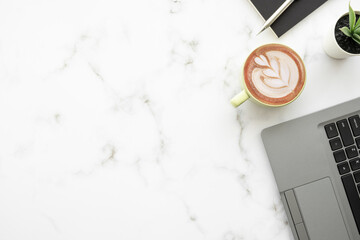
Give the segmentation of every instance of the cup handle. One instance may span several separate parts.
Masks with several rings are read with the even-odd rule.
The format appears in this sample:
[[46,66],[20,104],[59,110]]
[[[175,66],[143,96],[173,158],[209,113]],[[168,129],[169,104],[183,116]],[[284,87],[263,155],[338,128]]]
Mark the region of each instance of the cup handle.
[[231,99],[231,104],[235,107],[237,107],[247,100],[249,97],[245,90],[242,90],[241,92]]

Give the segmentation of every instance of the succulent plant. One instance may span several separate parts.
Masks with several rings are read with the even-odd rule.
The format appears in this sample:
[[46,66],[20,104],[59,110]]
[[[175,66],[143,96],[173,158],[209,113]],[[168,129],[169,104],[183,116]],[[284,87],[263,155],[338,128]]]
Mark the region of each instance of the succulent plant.
[[339,29],[347,36],[352,38],[356,43],[360,44],[360,17],[356,22],[356,15],[352,8],[351,7],[349,2],[349,27],[343,27]]

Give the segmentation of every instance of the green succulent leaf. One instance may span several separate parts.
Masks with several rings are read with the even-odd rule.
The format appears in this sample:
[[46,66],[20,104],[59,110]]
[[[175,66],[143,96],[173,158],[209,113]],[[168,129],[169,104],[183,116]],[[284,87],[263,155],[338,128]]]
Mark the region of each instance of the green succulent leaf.
[[356,43],[360,45],[360,40],[355,39],[357,38],[352,38]]
[[354,31],[354,33],[360,35],[360,28],[356,28]]
[[355,25],[355,29],[356,29],[360,28],[360,17],[359,17]]
[[355,33],[354,33],[352,37],[353,40],[359,44],[360,44],[360,35]]
[[356,15],[352,8],[351,7],[350,2],[349,5],[349,23],[350,31],[353,32],[355,28]]
[[342,27],[344,28],[340,28],[340,29],[346,36],[351,37],[352,37],[352,35],[351,30],[347,27]]

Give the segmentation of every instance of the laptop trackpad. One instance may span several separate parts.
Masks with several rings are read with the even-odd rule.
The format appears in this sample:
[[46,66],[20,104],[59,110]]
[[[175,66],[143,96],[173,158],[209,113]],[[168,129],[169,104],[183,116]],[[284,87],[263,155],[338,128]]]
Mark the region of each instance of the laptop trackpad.
[[310,239],[319,240],[348,240],[349,238],[333,189],[332,185],[329,178],[325,178],[315,182],[295,188],[294,191],[304,223]]

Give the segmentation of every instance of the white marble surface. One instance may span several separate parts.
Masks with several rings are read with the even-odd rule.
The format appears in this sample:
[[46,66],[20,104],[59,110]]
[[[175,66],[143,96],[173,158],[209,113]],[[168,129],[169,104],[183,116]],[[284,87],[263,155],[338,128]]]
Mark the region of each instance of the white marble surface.
[[[278,40],[269,30],[257,37],[253,33],[264,23],[246,0],[150,0],[124,1],[91,0],[85,1],[5,0],[0,3],[0,240],[44,240],[55,239],[78,240],[147,239],[166,240],[170,239],[189,240],[207,239],[229,240],[292,239],[269,164],[260,139],[260,132],[263,128],[360,96],[360,80],[358,75],[359,57],[340,61],[331,59],[323,53],[321,39],[326,30],[325,25],[347,10],[347,2],[342,0],[331,0]],[[291,105],[277,109],[264,108],[249,102],[234,110],[228,100],[240,89],[239,77],[241,65],[250,50],[261,44],[271,42],[284,43],[294,48],[304,59],[308,72],[308,83],[301,97]],[[352,6],[360,8],[359,1],[352,1]]]

